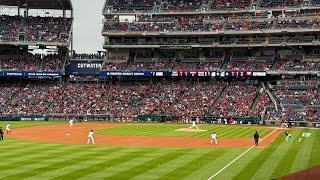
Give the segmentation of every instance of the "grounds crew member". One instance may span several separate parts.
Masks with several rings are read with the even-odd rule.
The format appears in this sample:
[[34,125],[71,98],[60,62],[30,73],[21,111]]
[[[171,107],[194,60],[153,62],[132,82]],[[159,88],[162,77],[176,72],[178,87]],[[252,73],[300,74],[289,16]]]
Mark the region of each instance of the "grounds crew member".
[[254,135],[254,137],[255,145],[258,146],[259,140],[259,135],[257,131],[256,131]]

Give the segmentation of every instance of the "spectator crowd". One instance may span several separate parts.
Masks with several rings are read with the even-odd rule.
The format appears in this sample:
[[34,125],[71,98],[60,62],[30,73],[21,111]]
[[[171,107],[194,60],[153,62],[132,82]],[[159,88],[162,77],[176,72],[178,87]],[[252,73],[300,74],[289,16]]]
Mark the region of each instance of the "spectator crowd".
[[65,43],[69,41],[69,36],[72,24],[72,20],[68,18],[54,17],[43,17],[35,16],[37,17],[30,16],[28,17],[16,16],[0,15],[0,41],[7,42],[23,41],[34,42],[40,42],[61,43]]
[[[319,5],[319,1],[317,0],[303,1],[305,0],[254,0],[256,1],[248,0],[186,0],[182,1],[174,0],[170,0],[163,2],[156,0],[141,0],[143,1],[135,0],[111,0],[107,2],[105,9],[106,12],[142,12],[172,12],[195,11],[200,12],[212,10],[237,10],[255,8],[261,9],[274,8],[284,8],[291,7],[308,6]],[[254,7],[250,6],[254,4]]]
[[2,83],[0,86],[0,116],[41,114],[54,115],[107,115],[114,117],[132,118],[141,115],[162,115],[180,118],[212,116],[217,117],[237,118],[238,117],[256,117],[261,118],[265,117],[269,120],[300,120],[308,120],[313,121],[320,117],[320,95],[318,87],[302,89],[300,88],[295,89],[275,88],[269,90],[275,95],[276,101],[280,102],[282,109],[276,110],[275,105],[264,88],[258,84],[253,84],[248,82],[234,81],[229,82],[225,81],[199,81],[173,80],[154,83],[148,83],[120,82],[116,83],[96,82],[74,82],[56,83],[36,82],[32,81],[27,84],[17,83]]
[[20,55],[4,55],[0,56],[0,70],[5,71],[27,71],[31,72],[38,71],[59,72],[61,72],[66,59],[57,54],[53,54],[44,56],[42,56],[38,54],[35,55],[31,54],[24,54]]
[[188,17],[180,16],[176,16],[173,18],[168,19],[161,16],[160,18],[156,17],[145,19],[137,19],[132,22],[121,21],[117,20],[113,20],[107,21],[104,25],[104,31],[107,32],[208,32],[231,31],[242,31],[265,30],[288,29],[303,29],[310,28],[314,29],[319,27],[320,20],[319,17],[314,17],[303,19],[296,19],[294,17],[287,19],[281,19],[283,18],[275,19],[236,19],[231,21],[221,20],[213,20],[207,19],[211,17],[200,16]]

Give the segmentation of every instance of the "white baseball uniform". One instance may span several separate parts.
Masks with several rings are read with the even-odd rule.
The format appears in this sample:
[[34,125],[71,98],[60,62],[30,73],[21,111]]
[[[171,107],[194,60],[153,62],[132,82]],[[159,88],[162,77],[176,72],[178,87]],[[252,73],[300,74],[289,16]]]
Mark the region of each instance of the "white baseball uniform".
[[88,134],[88,139],[87,143],[88,145],[91,141],[92,144],[95,144],[94,139],[94,132],[90,131]]
[[211,136],[211,144],[212,144],[214,140],[215,144],[219,143],[217,141],[217,136],[214,132]]
[[196,126],[196,121],[194,119],[192,122],[192,126],[188,127],[191,128],[196,127],[197,131],[199,129],[197,125]]
[[70,121],[69,119],[69,126],[72,127],[73,127],[74,120],[73,122],[72,118]]
[[10,125],[11,124],[7,124],[6,128],[7,134],[11,132]]

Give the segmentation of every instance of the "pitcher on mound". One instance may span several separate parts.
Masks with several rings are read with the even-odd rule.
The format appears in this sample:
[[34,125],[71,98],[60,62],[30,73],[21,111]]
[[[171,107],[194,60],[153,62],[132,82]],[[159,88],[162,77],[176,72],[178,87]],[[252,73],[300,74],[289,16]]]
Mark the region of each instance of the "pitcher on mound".
[[[196,127],[197,130],[199,130],[198,126],[196,124],[196,118],[192,118],[192,126],[189,127],[190,129]],[[198,120],[198,117],[197,118]]]

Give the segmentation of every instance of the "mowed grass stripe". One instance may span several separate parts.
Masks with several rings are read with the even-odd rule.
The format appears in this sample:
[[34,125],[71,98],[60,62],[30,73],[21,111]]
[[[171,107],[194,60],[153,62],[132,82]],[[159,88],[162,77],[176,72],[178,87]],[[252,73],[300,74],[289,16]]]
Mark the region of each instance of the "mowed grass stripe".
[[263,128],[256,126],[241,126],[233,125],[235,126],[215,125],[199,125],[199,129],[208,130],[204,132],[178,132],[174,129],[183,128],[188,128],[191,124],[174,125],[168,124],[162,125],[164,124],[135,124],[131,125],[129,124],[121,126],[102,130],[97,132],[98,134],[113,135],[120,135],[143,136],[160,136],[183,137],[209,137],[212,132],[216,132],[219,137],[251,137],[251,136],[255,130],[261,131],[261,137],[262,137],[271,132],[271,129]]
[[242,128],[242,131],[232,135],[231,137],[235,138],[244,137],[248,137],[249,134],[253,134],[251,133],[255,131],[253,129],[251,130],[245,129],[244,131]]
[[138,180],[145,179],[152,180],[159,179],[157,178],[166,175],[167,173],[179,168],[203,155],[203,154],[207,153],[213,150],[201,149],[191,149],[187,151],[187,153],[179,157],[172,161],[170,161],[166,163],[159,167],[145,171],[144,173],[134,177],[132,180]]
[[[282,141],[280,145],[259,169],[256,170],[258,171],[254,174],[253,179],[260,179],[262,178],[271,179],[271,177],[277,177],[276,173],[282,172],[284,171],[283,167],[291,167],[293,160],[290,159],[294,159],[296,152],[296,143],[292,142],[286,142],[284,133],[283,131],[278,138]],[[297,139],[301,134],[300,132],[296,132],[292,133],[292,139]]]
[[[32,162],[24,161],[22,161],[22,165],[17,169],[9,169],[2,171],[1,170],[0,178],[11,178],[16,179],[27,175],[27,173],[31,173],[35,171],[37,169],[49,166],[51,166],[54,164],[64,164],[65,162],[75,160],[82,156],[93,156],[100,153],[106,149],[104,149],[99,151],[98,148],[94,148],[88,149],[85,151],[80,151],[84,148],[78,145],[77,149],[79,148],[80,152],[75,153],[75,150],[71,150],[65,151],[62,149],[64,151],[59,151],[59,149],[56,149],[57,153],[53,154],[49,154],[43,153],[41,154],[41,158],[37,157],[36,157],[32,160],[28,160]],[[66,148],[71,148],[67,146],[66,146]]]
[[162,131],[160,130],[166,130],[165,128],[160,126],[157,128],[153,126],[148,125],[150,126],[140,126],[136,127],[136,130],[131,132],[134,133],[140,131],[141,131],[141,135],[144,136],[151,136],[153,134],[158,134],[158,133]]
[[190,172],[193,172],[201,168],[210,162],[214,161],[215,160],[219,157],[224,155],[226,152],[226,150],[214,150],[203,154],[199,157],[180,167],[176,169],[173,169],[168,173],[163,176],[162,176],[158,179],[164,179],[162,180],[169,179],[174,179],[177,177],[181,178],[182,179],[187,176],[190,175]]
[[[93,158],[98,158],[105,155],[105,153],[112,153],[119,150],[119,148],[114,148],[110,149],[100,149],[96,151],[91,154],[86,154],[88,155],[73,158],[66,161],[58,162],[46,163],[49,165],[33,169],[29,171],[17,174],[7,177],[8,178],[13,178],[11,179],[19,178],[21,177],[26,178],[42,174],[48,172],[60,169],[62,169],[69,166],[80,163]],[[67,152],[70,153],[75,153],[73,152]]]
[[201,165],[203,166],[197,170],[191,171],[188,176],[185,176],[184,179],[191,180],[197,179],[202,180],[200,179],[206,180],[216,172],[223,168],[223,167],[234,159],[245,150],[241,149],[228,149],[227,151],[213,161],[207,161]]
[[[123,163],[120,163],[116,165],[109,168],[102,169],[102,170],[84,177],[83,177],[78,180],[84,180],[89,178],[98,179],[111,179],[110,176],[113,176],[119,173],[146,163],[147,162],[164,155],[174,152],[178,151],[176,150],[178,149],[160,149],[156,151],[151,153],[142,155],[143,156],[135,157],[135,158]],[[183,152],[187,150],[178,150],[179,151]]]
[[[293,138],[293,142],[292,142],[288,145],[290,146],[289,150],[286,153],[284,157],[282,159],[280,163],[272,174],[273,179],[274,178],[277,178],[282,175],[289,174],[291,166],[292,166],[301,146],[299,145],[302,143],[298,142],[299,137],[301,137],[302,131],[294,131],[296,132],[292,132]],[[285,137],[283,136],[281,136],[283,141],[285,141]]]
[[176,150],[178,151],[170,152],[168,153],[155,158],[137,166],[135,166],[131,168],[124,171],[122,171],[112,176],[110,176],[107,178],[114,179],[128,179],[139,175],[148,170],[153,169],[157,167],[161,166],[166,163],[186,154],[188,152],[185,150]]
[[160,127],[159,129],[156,127],[153,128],[151,133],[148,135],[153,136],[161,136],[162,134],[166,134],[171,132],[175,132],[174,130],[179,128],[182,126],[179,126],[175,127],[177,126],[170,127],[168,126],[162,129]]
[[[49,164],[51,163],[50,160],[53,160],[53,163],[55,163],[55,161],[59,161],[61,158],[66,157],[70,155],[72,155],[77,151],[83,149],[83,147],[79,146],[66,146],[62,148],[48,149],[45,152],[38,155],[33,154],[33,157],[29,159],[30,158],[26,159],[22,158],[22,161],[16,162],[15,161],[16,166],[18,166],[22,164],[25,165],[26,169],[28,169],[30,165],[31,166],[38,164]],[[23,167],[25,166],[20,166]],[[22,172],[25,173],[27,172]]]
[[124,134],[129,135],[136,135],[137,131],[140,135],[145,136],[147,134],[144,127],[145,127],[147,126],[133,125],[135,126],[128,127],[125,132],[127,132]]
[[312,150],[310,159],[308,167],[312,167],[316,166],[320,164],[320,130],[316,130],[314,131],[315,135],[315,139]]
[[257,129],[251,128],[253,129],[248,129],[245,131],[244,131],[241,133],[236,134],[235,137],[240,138],[238,137],[243,137],[250,138],[254,136],[252,135],[256,132],[254,131],[258,131],[258,132],[260,136],[260,138],[263,138],[266,134],[267,133],[272,133],[268,130],[262,129]]
[[[157,150],[155,149],[143,149],[141,150],[137,150],[133,152],[127,153],[120,156],[117,156],[112,159],[105,161],[97,162],[91,161],[95,163],[89,165],[91,166],[87,167],[80,168],[77,170],[51,179],[73,179],[78,178],[83,176],[92,174],[96,172],[98,172],[104,169],[113,167],[131,160],[145,155],[153,152]],[[107,155],[108,157],[108,154],[104,154]]]
[[248,129],[240,128],[232,128],[232,131],[231,131],[224,135],[224,137],[228,138],[233,137],[239,137],[239,133],[248,131]]
[[[29,180],[36,179],[45,179],[48,177],[52,178],[51,179],[55,178],[59,178],[61,176],[74,173],[76,170],[77,172],[80,170],[87,169],[91,169],[91,167],[96,165],[97,164],[115,159],[133,152],[137,152],[137,149],[133,148],[128,149],[126,148],[121,149],[117,148],[113,148],[112,152],[108,150],[105,151],[103,156],[95,156],[89,159],[80,161],[77,163],[72,164],[66,167],[48,171],[39,175],[28,178]],[[82,173],[78,173],[79,177],[87,175],[87,174]],[[83,172],[88,172],[86,171],[85,171]]]
[[38,143],[29,142],[17,141],[13,141],[10,139],[11,140],[6,140],[2,143],[1,148],[2,153],[10,152],[10,150],[16,150],[17,148],[26,147],[26,148],[34,146],[39,145]]
[[0,121],[0,127],[6,127],[7,124],[10,124],[11,126],[12,133],[14,133],[15,129],[18,128],[26,127],[37,126],[43,126],[48,125],[61,124],[65,123],[66,125],[66,122],[60,121],[30,121],[26,122],[20,121]]
[[[27,155],[31,153],[32,154],[38,151],[43,149],[40,148],[42,148],[46,149],[47,145],[43,144],[32,144],[32,143],[29,145],[24,143],[19,147],[15,142],[14,148],[6,149],[2,149],[1,147],[0,160],[4,159],[8,159],[8,157],[18,157],[20,155]],[[53,145],[53,147],[59,147],[54,145]],[[11,144],[10,145],[11,147]]]
[[[141,136],[148,135],[145,128],[148,127],[149,129],[153,127],[152,125],[126,125],[124,126],[116,127],[108,129],[106,129],[105,133],[115,135],[139,135]],[[158,129],[160,129],[159,127]]]
[[[221,126],[211,126],[213,127],[202,126],[204,127],[199,129],[204,129],[208,131],[204,132],[195,132],[193,135],[193,137],[210,137],[210,136],[214,131],[219,137],[224,136],[225,133],[229,131],[231,131],[234,129],[230,128],[225,128]],[[190,133],[188,132],[181,132],[184,133],[184,136],[189,137],[190,135]],[[177,133],[179,133],[178,131]]]
[[[50,153],[60,153],[65,150],[67,150],[70,148],[76,148],[71,146],[62,147],[58,148],[52,145],[47,146],[44,144],[41,146],[39,146],[33,149],[26,149],[26,151],[18,152],[17,153],[17,154],[12,157],[8,157],[3,159],[2,163],[0,165],[0,172],[4,170],[8,169],[8,167],[13,167],[21,165],[23,163],[30,163],[37,162],[39,159],[36,158],[45,158],[50,155],[47,155]],[[47,154],[39,153],[39,152],[43,152],[41,151],[45,151]]]
[[[302,138],[302,140],[299,144],[299,151],[296,156],[295,160],[292,166],[291,167],[291,171],[289,172],[295,172],[308,168],[308,166],[310,159],[313,147],[315,147],[312,145],[314,145],[316,137],[315,130],[305,129],[303,132],[311,133],[311,136],[307,138]],[[297,142],[301,136],[296,139]]]
[[142,125],[138,127],[137,126],[135,132],[131,132],[137,135],[139,135],[139,131],[143,131],[146,132],[141,135],[149,136],[153,136],[157,135],[161,136],[163,134],[169,134],[179,127],[175,125],[171,126],[173,125],[168,126],[170,125]]
[[215,132],[219,134],[216,134],[220,137],[226,137],[226,139],[229,135],[231,133],[236,130],[236,128],[232,128],[228,127],[230,128],[223,128],[222,127],[221,132]]
[[[215,177],[214,179],[222,180],[227,179],[232,179],[236,177],[239,173],[243,171],[246,166],[256,159],[256,157],[264,150],[262,149],[255,149],[251,151],[243,157],[241,158],[230,166]],[[224,165],[229,164],[227,163],[231,162],[234,158],[230,160],[225,162]],[[217,170],[212,172],[209,177],[222,168],[223,166],[221,168]],[[238,154],[236,155],[239,156],[242,152]]]
[[[246,165],[240,173],[233,179],[240,179],[238,180],[246,179],[250,179],[256,172],[267,160],[273,153],[275,151],[278,149],[282,141],[282,139],[281,138],[277,138],[274,142],[262,151],[253,161]],[[242,157],[245,158],[246,156]]]

